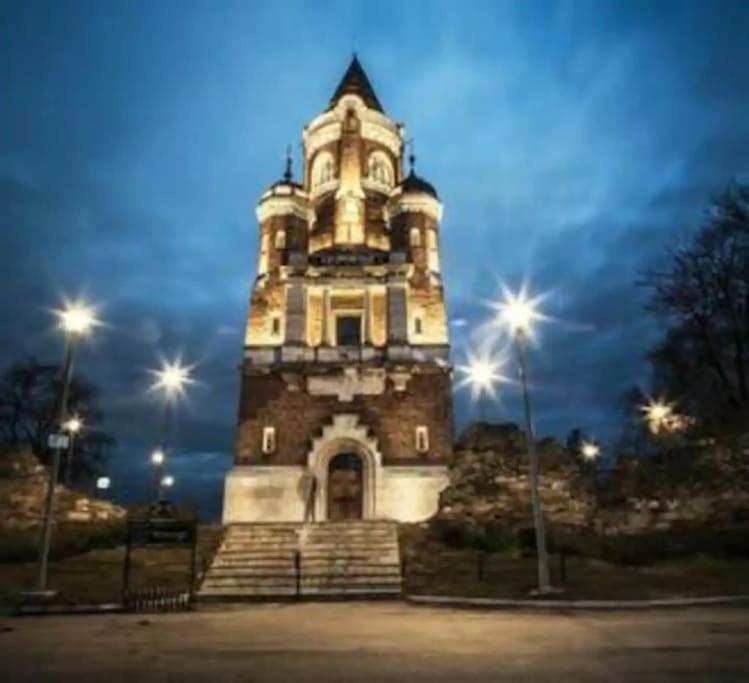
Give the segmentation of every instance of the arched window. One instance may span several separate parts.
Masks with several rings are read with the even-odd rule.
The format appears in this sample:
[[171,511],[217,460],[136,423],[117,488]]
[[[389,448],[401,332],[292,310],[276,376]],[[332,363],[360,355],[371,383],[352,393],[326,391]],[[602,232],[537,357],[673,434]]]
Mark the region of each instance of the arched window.
[[335,178],[335,165],[333,157],[329,152],[321,152],[314,160],[312,170],[312,186],[313,188],[328,182]]
[[286,234],[285,230],[281,229],[276,232],[275,239],[275,245],[276,249],[281,250],[286,248]]
[[410,229],[409,236],[409,242],[411,247],[421,247],[421,237],[419,229],[415,227]]
[[369,156],[368,163],[368,176],[370,180],[379,184],[390,187],[393,183],[393,176],[394,176],[392,164],[386,154],[380,151],[375,151]]

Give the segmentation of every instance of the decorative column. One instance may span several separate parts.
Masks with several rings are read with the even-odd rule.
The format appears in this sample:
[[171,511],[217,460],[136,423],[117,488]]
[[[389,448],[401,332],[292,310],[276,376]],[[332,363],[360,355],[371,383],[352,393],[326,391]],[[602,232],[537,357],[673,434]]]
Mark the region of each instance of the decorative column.
[[370,292],[369,288],[365,288],[363,298],[364,333],[363,336],[363,345],[371,344],[371,321],[370,298]]
[[323,308],[322,335],[322,346],[331,346],[330,329],[330,289],[327,285],[323,290]]

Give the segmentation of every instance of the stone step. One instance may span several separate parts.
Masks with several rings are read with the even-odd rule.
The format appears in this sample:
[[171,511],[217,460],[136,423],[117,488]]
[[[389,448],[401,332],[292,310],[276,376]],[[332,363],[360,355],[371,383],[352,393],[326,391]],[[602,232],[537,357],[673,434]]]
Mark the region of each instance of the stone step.
[[[286,599],[296,597],[296,587],[292,588],[272,588],[268,589],[260,588],[251,589],[217,588],[200,590],[199,597],[204,600],[214,599],[240,601],[244,600],[281,598]],[[303,592],[301,597],[340,598],[387,598],[400,596],[401,592],[400,587],[336,588],[321,588],[309,587]]]
[[[349,587],[354,588],[369,587],[392,588],[401,586],[400,579],[389,577],[366,577],[310,577],[301,581],[299,586],[303,589],[310,587],[342,588]],[[296,587],[296,582],[282,578],[272,577],[261,577],[250,580],[239,578],[210,578],[206,580],[203,587],[207,589],[221,588],[237,588],[241,589],[270,588],[276,587],[283,588]]]
[[301,552],[301,567],[300,586],[302,594],[324,597],[346,596],[399,595],[401,588],[400,559],[396,524],[387,521],[310,524],[245,524],[228,526],[221,545],[205,577],[199,593],[200,597],[222,599],[244,599],[294,596],[297,590],[295,559],[297,552]]
[[[303,555],[301,559],[301,566],[318,566],[366,564],[371,565],[399,565],[399,559],[396,553],[384,555],[371,555],[363,554],[344,556],[336,556],[328,554],[318,555]],[[282,556],[246,554],[236,554],[234,555],[221,555],[216,557],[211,566],[294,566],[295,563],[293,557]]]
[[[312,567],[302,568],[301,577],[322,576],[395,576],[400,577],[400,567],[396,565],[383,566],[363,565],[359,565],[351,567]],[[296,568],[273,567],[249,568],[244,567],[214,567],[210,578],[223,577],[235,577],[296,576]]]

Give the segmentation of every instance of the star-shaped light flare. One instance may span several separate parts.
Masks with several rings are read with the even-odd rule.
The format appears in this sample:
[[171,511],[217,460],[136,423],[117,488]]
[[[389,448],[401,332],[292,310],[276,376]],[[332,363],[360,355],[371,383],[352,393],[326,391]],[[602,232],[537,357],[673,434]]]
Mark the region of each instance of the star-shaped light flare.
[[550,320],[539,310],[539,306],[546,296],[545,294],[531,296],[528,291],[528,287],[524,284],[518,292],[514,292],[502,284],[503,295],[501,301],[491,302],[491,306],[496,312],[496,316],[493,322],[494,326],[505,330],[514,337],[522,335],[529,338],[533,338],[534,324],[539,321]]
[[457,371],[463,375],[456,387],[461,388],[466,386],[470,388],[472,400],[479,400],[484,394],[494,399],[496,398],[497,385],[508,380],[501,372],[505,362],[504,357],[498,354],[483,353],[479,356],[468,350],[466,364],[457,366]]
[[162,362],[162,367],[158,370],[150,371],[155,379],[151,387],[151,391],[163,391],[168,400],[173,400],[182,397],[185,393],[187,386],[194,383],[191,374],[193,366],[182,365],[181,359],[177,358],[175,361],[171,362],[166,361]]

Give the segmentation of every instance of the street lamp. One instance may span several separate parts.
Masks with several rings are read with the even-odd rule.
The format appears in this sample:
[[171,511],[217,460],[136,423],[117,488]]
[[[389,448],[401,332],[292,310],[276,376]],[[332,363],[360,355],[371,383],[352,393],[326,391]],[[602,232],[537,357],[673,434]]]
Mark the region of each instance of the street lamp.
[[171,412],[177,402],[185,393],[186,387],[194,382],[191,376],[192,366],[183,365],[180,358],[176,358],[173,362],[163,361],[160,369],[151,371],[154,380],[150,390],[161,392],[165,400],[163,407],[163,412],[161,428],[161,444],[151,455],[151,462],[156,468],[156,483],[157,503],[162,497],[163,490],[173,485],[173,477],[163,475],[168,452],[170,425],[172,416]]
[[597,459],[600,455],[601,451],[600,447],[597,443],[590,441],[583,441],[581,445],[580,451],[582,456],[586,461],[591,462]]
[[496,322],[508,331],[513,338],[517,349],[519,364],[519,373],[522,387],[525,417],[526,437],[530,468],[531,495],[537,551],[538,569],[538,594],[548,594],[556,591],[551,587],[545,527],[539,492],[539,465],[532,420],[531,403],[528,389],[526,347],[531,336],[533,323],[543,317],[537,309],[538,299],[530,299],[522,289],[518,295],[506,290],[504,300],[495,305],[498,314]]
[[166,458],[166,454],[163,448],[156,448],[151,454],[151,462],[155,468],[155,477],[156,503],[161,499],[163,472],[164,465]]
[[68,435],[69,441],[67,452],[65,484],[69,485],[71,480],[72,468],[72,463],[74,455],[75,444],[77,436],[83,427],[83,422],[79,416],[73,416],[67,420],[63,426]]
[[650,431],[655,435],[659,434],[663,431],[670,431],[672,423],[675,421],[676,416],[673,403],[669,403],[662,399],[652,399],[640,409],[644,412],[644,418]]
[[478,356],[469,351],[467,355],[467,364],[457,366],[457,371],[464,375],[463,379],[458,383],[458,388],[469,385],[472,399],[478,402],[481,420],[485,419],[482,408],[484,398],[496,399],[496,388],[498,384],[506,379],[501,373],[504,362],[504,358],[487,354]]
[[161,368],[152,372],[156,380],[152,385],[152,390],[163,391],[167,401],[173,401],[180,397],[184,394],[186,386],[192,383],[191,373],[192,367],[183,365],[178,358],[173,363],[163,362]]
[[59,324],[66,338],[66,342],[61,389],[58,404],[56,424],[57,432],[49,435],[48,446],[53,452],[52,464],[49,475],[43,517],[38,560],[37,592],[41,594],[46,593],[49,553],[51,542],[55,502],[55,494],[62,449],[68,446],[70,437],[63,433],[67,419],[69,393],[73,370],[73,362],[78,342],[98,323],[93,307],[80,303],[69,303],[61,310],[55,312],[59,320]]

